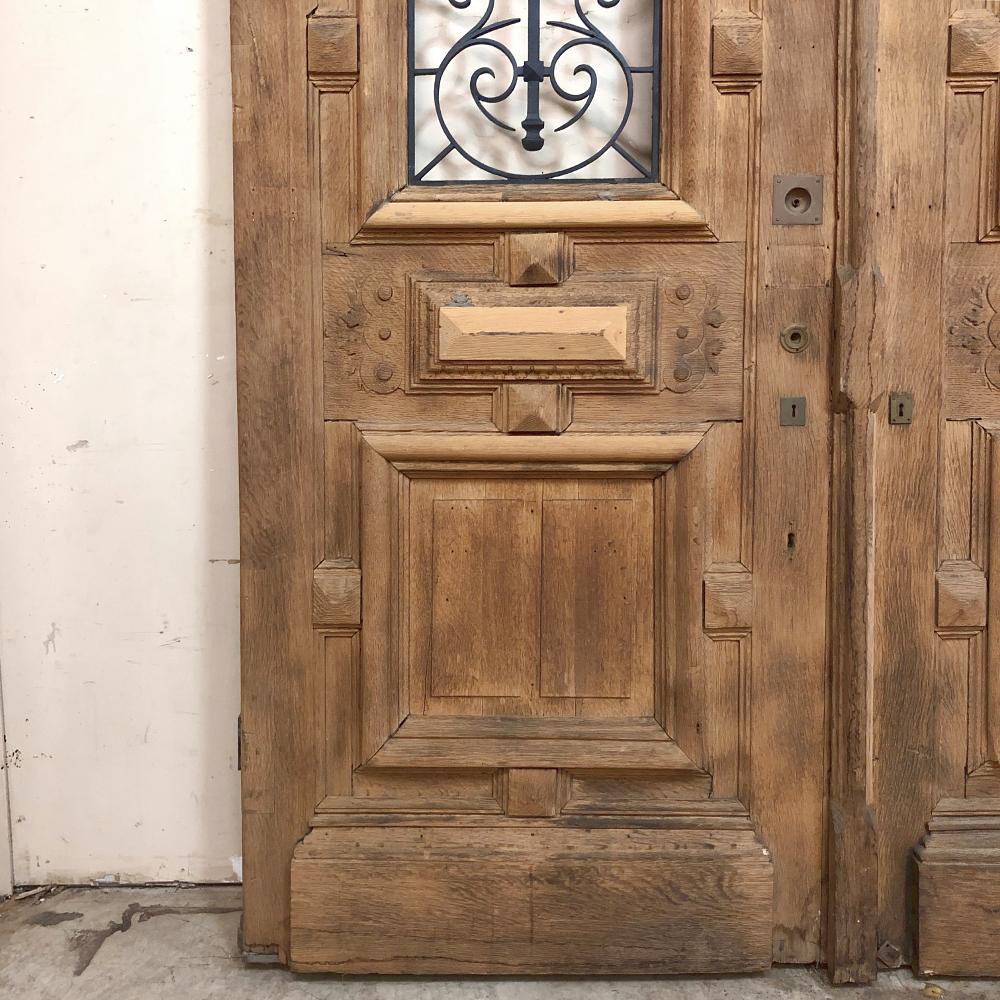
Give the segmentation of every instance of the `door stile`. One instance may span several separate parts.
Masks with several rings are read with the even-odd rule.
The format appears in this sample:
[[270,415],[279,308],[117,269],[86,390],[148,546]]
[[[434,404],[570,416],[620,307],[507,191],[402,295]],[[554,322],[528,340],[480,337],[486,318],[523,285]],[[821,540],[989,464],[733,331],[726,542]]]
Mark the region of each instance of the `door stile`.
[[877,862],[875,820],[871,782],[872,556],[870,541],[873,523],[872,352],[862,348],[874,335],[875,276],[871,260],[873,237],[869,211],[874,202],[871,150],[875,148],[876,122],[872,103],[876,82],[877,5],[859,0],[842,4],[839,52],[838,206],[842,206],[837,225],[834,342],[831,391],[833,412],[830,559],[829,654],[830,674],[830,782],[827,839],[827,962],[834,983],[873,983],[876,973]]
[[244,819],[244,912],[241,943],[245,954],[287,962],[289,943],[290,874],[287,860],[313,814],[317,784],[315,754],[318,658],[312,624],[312,574],[319,521],[317,508],[316,437],[321,431],[314,391],[316,336],[312,279],[312,169],[310,165],[305,20],[315,3],[310,0],[233,0],[232,4],[239,437],[241,497],[242,792]]
[[[831,281],[833,262],[836,93],[835,39],[837,30],[836,8],[826,0],[786,0],[768,3],[763,13],[764,51],[761,91],[760,224],[759,292],[755,366],[754,621],[770,627],[755,629],[750,703],[754,706],[750,761],[751,815],[775,859],[774,962],[809,963],[822,961],[824,835],[826,732],[825,690],[826,624],[829,493],[829,434],[828,373],[832,306]],[[772,183],[777,174],[821,175],[827,206],[820,225],[778,226],[772,218]],[[779,407],[782,397],[806,397],[808,417],[805,427],[779,426]],[[807,327],[812,337],[808,350],[791,354],[780,346],[780,332],[797,323]]]
[[[945,89],[949,3],[939,0],[932,5],[854,3],[843,14],[841,201],[846,209],[838,234],[837,351],[832,375],[835,410],[831,628],[831,808],[829,832],[829,965],[835,982],[873,982],[877,961],[892,968],[910,961],[913,933],[909,913],[913,884],[910,853],[941,796],[960,793],[964,773],[956,772],[952,744],[964,732],[965,680],[942,670],[935,631],[940,436],[943,429],[941,331],[943,276]],[[901,392],[913,394],[913,424],[890,425],[890,395]]]
[[[950,744],[965,737],[966,679],[937,656],[935,577],[938,560],[939,461],[942,418],[943,234],[944,230],[946,114],[949,1],[933,0],[916,4],[881,3],[878,8],[878,82],[871,96],[878,145],[862,169],[871,175],[870,201],[862,206],[871,220],[871,243],[863,267],[875,273],[877,301],[872,339],[873,563],[870,567],[875,634],[873,652],[873,784],[877,819],[879,907],[878,938],[880,960],[889,965],[909,962],[913,950],[909,912],[913,880],[911,849],[918,842],[937,802],[945,795],[963,793],[964,753],[956,766]],[[889,395],[900,391],[913,394],[913,423],[901,426],[889,425]]]

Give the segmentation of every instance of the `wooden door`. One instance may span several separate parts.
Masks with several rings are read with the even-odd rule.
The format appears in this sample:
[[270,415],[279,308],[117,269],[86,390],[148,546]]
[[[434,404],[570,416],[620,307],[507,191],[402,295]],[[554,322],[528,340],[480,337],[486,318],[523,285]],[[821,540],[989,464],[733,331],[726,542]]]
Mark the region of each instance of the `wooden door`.
[[732,972],[824,960],[831,360],[838,123],[837,6],[822,0],[682,0],[234,0],[241,405],[246,953],[273,956],[299,970],[353,973],[589,973]]
[[[1000,976],[1000,669],[1000,263],[1000,5],[994,0],[954,0],[933,5],[933,18],[911,43],[924,54],[924,71],[919,75],[922,145],[913,162],[927,197],[907,207],[915,228],[922,280],[931,280],[930,292],[908,306],[921,319],[923,335],[916,340],[917,354],[895,362],[907,374],[898,381],[925,413],[912,434],[903,426],[899,444],[911,454],[937,454],[916,481],[897,472],[891,504],[908,492],[917,515],[904,557],[917,572],[913,595],[919,618],[912,619],[907,689],[884,698],[878,709],[888,724],[904,723],[886,756],[889,769],[878,790],[886,796],[889,776],[908,772],[907,791],[881,833],[881,854],[892,860],[881,880],[880,939],[899,943],[903,961],[910,957],[910,930],[915,934],[914,967],[926,974]],[[891,620],[884,655],[897,679],[905,667],[889,649],[900,630]],[[913,881],[912,915],[900,902],[900,885]],[[927,830],[913,858],[895,859]],[[920,756],[906,753],[905,747],[921,748]]]

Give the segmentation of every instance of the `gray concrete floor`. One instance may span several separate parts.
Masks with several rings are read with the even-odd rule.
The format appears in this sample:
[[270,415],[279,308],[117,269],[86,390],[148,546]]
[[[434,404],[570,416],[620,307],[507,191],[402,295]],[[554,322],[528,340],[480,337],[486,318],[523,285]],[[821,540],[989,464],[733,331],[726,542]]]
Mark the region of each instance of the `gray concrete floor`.
[[278,968],[245,968],[236,947],[241,891],[235,887],[72,889],[54,891],[0,905],[0,998],[15,1000],[263,1000],[517,1000],[774,1000],[792,997],[867,1000],[903,1000],[989,998],[1000,1000],[1000,983],[937,980],[931,985],[901,972],[884,973],[876,987],[864,990],[830,988],[822,970],[785,967],[754,977],[615,980],[441,980],[353,979],[296,976]]

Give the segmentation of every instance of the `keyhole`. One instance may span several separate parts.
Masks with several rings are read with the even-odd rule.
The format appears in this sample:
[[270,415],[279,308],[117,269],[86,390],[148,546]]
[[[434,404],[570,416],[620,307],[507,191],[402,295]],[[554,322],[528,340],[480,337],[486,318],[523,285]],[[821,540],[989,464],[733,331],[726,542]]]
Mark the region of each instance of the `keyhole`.
[[798,215],[803,215],[808,212],[812,204],[812,196],[806,188],[802,187],[796,187],[791,189],[786,193],[785,200],[786,209],[791,213]]
[[791,415],[794,420],[797,416],[797,404],[793,403],[791,405]]

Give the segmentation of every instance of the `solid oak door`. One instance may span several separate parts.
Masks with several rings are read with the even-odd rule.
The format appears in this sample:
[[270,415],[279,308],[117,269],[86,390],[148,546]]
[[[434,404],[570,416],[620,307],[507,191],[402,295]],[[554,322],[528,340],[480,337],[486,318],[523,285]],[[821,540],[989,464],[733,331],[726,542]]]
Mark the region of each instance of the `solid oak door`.
[[298,970],[352,973],[589,973],[732,972],[823,960],[830,357],[837,115],[836,6],[824,0],[724,0],[236,0],[234,5],[242,470],[246,953],[273,954]]

